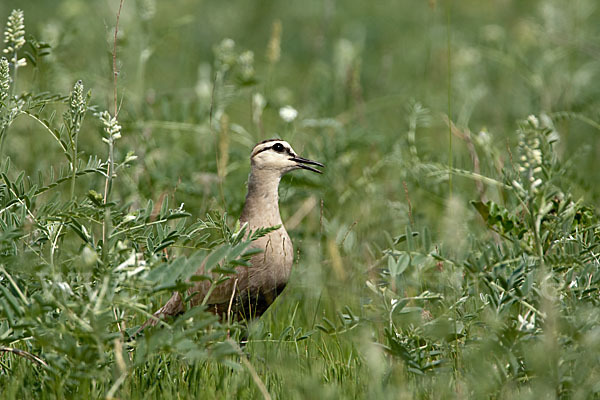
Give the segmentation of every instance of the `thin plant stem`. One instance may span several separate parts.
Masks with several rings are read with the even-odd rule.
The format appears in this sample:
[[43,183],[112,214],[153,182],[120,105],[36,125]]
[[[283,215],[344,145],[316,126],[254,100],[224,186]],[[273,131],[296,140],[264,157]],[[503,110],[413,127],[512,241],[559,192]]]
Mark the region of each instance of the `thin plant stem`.
[[77,165],[78,161],[77,159],[78,147],[77,142],[78,144],[78,132],[75,132],[73,136],[71,141],[72,153],[72,175],[70,191],[70,197],[72,202],[74,200],[75,192],[75,186],[77,174]]
[[58,248],[58,247],[57,243],[61,233],[63,226],[61,222],[55,235],[51,243],[50,256],[50,265],[54,273],[55,271],[56,273],[55,266],[54,257],[55,253]]
[[4,153],[4,148],[5,140],[8,129],[8,125],[4,127],[0,133],[0,155],[3,155]]
[[20,298],[23,303],[28,306],[30,303],[29,301],[15,281],[12,277],[6,270],[3,264],[0,264],[0,273],[2,273],[8,280],[11,284],[13,288]]
[[[12,78],[11,93],[11,98],[14,98],[16,91],[16,84],[18,64],[18,57],[17,50],[15,49],[12,60],[13,64]],[[4,147],[8,129],[8,125],[4,127],[4,128],[0,134],[0,155],[4,154]],[[8,99],[9,102],[12,102],[12,99]]]
[[112,177],[114,165],[113,160],[113,143],[112,139],[109,139],[109,156],[107,172],[107,176],[105,182],[103,203],[105,207],[104,212],[104,219],[102,231],[103,243],[103,256],[107,256],[107,240],[109,236],[111,222],[110,208],[106,206],[110,192],[112,184]]
[[14,98],[16,91],[17,70],[18,68],[18,56],[16,48],[13,55],[13,72],[11,90],[11,94]]
[[0,352],[5,353],[10,353],[20,357],[22,357],[39,365],[46,367],[48,367],[48,365],[42,358],[24,350],[4,346],[0,346]]
[[117,42],[118,28],[120,16],[124,0],[120,0],[119,7],[116,17],[116,23],[114,32],[113,49],[112,53],[113,71],[113,94],[114,116],[116,119],[118,114],[117,89],[117,80],[118,76],[117,65]]
[[[107,240],[109,236],[111,228],[110,226],[111,222],[110,208],[106,207],[112,186],[112,180],[114,172],[114,138],[110,137],[108,142],[109,148],[109,154],[107,174],[105,182],[103,204],[105,205],[104,216],[104,220],[102,232],[103,242],[103,256],[106,257],[107,253]],[[114,35],[112,56],[113,64],[113,102],[114,118],[117,118],[118,111],[117,90],[117,80],[118,76],[117,65],[117,39],[120,15],[124,1],[125,0],[120,0],[119,7],[116,17],[116,21]]]
[[[452,108],[452,86],[451,81],[452,77],[451,62],[451,13],[450,8],[451,4],[451,0],[447,0],[447,5],[447,78],[447,91],[448,113],[448,118],[451,122]],[[448,169],[452,171],[453,165],[452,136],[451,124],[448,124]],[[450,173],[448,179],[449,191],[449,196],[452,196],[452,177]]]
[[224,197],[223,182],[223,173],[220,169],[219,146],[219,139],[222,133],[219,132],[218,137],[213,127],[213,115],[214,111],[216,90],[217,82],[221,82],[219,71],[216,71],[214,76],[213,83],[211,91],[211,97],[209,113],[209,126],[210,132],[213,138],[214,142],[215,159],[217,171],[219,192],[224,212],[226,212],[226,205]]
[[230,344],[235,348],[238,353],[243,365],[245,366],[250,374],[252,379],[261,393],[263,399],[267,400],[271,400],[271,397],[264,383],[258,374],[255,369],[237,343],[236,343],[229,339]]

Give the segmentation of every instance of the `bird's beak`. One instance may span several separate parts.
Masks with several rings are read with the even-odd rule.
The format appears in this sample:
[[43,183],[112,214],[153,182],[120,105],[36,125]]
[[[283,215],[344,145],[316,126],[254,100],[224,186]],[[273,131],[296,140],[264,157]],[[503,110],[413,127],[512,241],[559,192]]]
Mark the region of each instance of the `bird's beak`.
[[317,173],[321,173],[323,172],[309,165],[311,165],[320,166],[318,167],[323,167],[325,166],[321,163],[297,156],[295,156],[290,158],[290,160],[296,162],[298,167],[304,169],[312,171]]

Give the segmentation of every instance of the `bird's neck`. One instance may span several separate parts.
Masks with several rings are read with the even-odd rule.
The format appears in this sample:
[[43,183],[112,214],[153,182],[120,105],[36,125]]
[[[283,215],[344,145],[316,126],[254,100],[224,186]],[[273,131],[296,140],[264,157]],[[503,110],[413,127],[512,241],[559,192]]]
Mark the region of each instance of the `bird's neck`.
[[281,225],[282,223],[279,211],[279,203],[278,188],[281,177],[279,171],[265,170],[261,170],[253,168],[249,176],[248,183],[248,191],[244,207],[240,219],[241,222],[248,222],[251,229]]

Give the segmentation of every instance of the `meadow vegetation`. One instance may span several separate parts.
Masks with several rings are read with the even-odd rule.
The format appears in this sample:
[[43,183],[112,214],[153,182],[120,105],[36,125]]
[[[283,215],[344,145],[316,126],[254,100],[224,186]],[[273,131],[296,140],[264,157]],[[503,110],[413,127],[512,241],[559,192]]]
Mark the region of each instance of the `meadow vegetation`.
[[[0,389],[2,399],[53,398],[321,398],[416,399],[445,398],[596,398],[600,391],[600,186],[600,9],[595,0],[540,0],[399,2],[327,1],[281,2],[124,0],[94,2],[67,0],[60,3],[8,0],[0,5],[5,40],[0,67]],[[237,220],[244,200],[250,150],[257,141],[274,137],[286,139],[299,153],[326,164],[323,176],[295,172],[284,178],[280,191],[282,215],[297,252],[290,284],[265,315],[253,323],[221,321],[200,306],[135,336],[138,327],[177,290],[186,291],[187,281],[202,261],[223,280],[250,256],[245,230]]]

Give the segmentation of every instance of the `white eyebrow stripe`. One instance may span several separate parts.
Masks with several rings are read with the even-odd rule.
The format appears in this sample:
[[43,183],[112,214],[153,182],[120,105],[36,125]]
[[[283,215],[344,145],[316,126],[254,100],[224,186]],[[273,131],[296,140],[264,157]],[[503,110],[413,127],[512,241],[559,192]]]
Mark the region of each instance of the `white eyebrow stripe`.
[[271,140],[269,141],[264,143],[264,146],[260,147],[258,147],[262,144],[255,146],[255,149],[251,155],[251,158],[255,157],[255,156],[264,151],[273,149],[273,146],[278,143],[280,143],[283,147],[285,152],[289,155],[293,156],[297,156],[292,150],[285,142],[277,140]]

